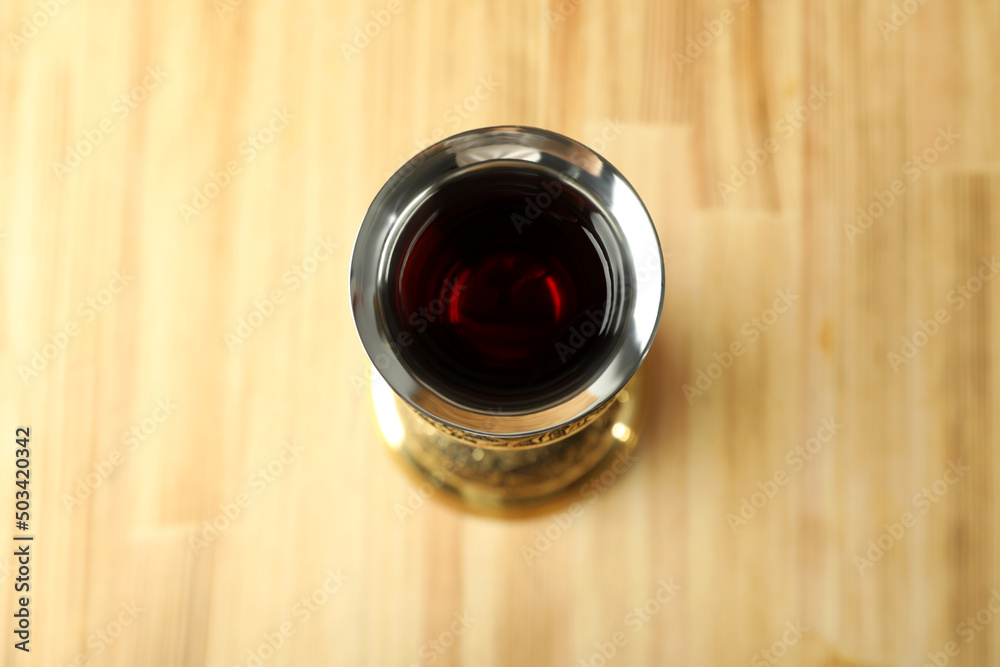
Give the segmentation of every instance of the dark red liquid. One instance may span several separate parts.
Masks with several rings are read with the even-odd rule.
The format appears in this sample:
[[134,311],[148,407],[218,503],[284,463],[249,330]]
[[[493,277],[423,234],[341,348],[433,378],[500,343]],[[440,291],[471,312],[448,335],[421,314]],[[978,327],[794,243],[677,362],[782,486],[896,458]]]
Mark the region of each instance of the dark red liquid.
[[494,167],[471,172],[441,188],[412,214],[390,260],[389,279],[394,298],[386,318],[391,335],[410,370],[433,390],[466,406],[515,410],[534,409],[566,395],[589,379],[592,372],[606,360],[615,339],[612,325],[615,279],[605,246],[606,226],[599,212],[580,194],[542,171],[510,167]]

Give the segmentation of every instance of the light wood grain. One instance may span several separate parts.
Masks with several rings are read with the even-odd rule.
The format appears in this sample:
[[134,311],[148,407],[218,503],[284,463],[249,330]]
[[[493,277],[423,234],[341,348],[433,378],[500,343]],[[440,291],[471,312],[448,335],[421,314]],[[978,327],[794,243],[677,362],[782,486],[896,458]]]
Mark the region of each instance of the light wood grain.
[[[620,630],[627,640],[607,665],[750,665],[784,635],[795,640],[777,664],[818,666],[917,666],[956,641],[955,665],[1000,665],[1000,616],[970,636],[958,625],[984,608],[1000,586],[1000,351],[1000,280],[988,281],[968,299],[948,296],[1000,250],[1000,6],[989,0],[930,0],[891,33],[892,2],[686,1],[409,0],[349,63],[341,47],[389,2],[246,0],[221,13],[216,2],[67,2],[24,43],[12,39],[41,10],[39,2],[16,0],[0,7],[0,358],[4,364],[0,515],[12,524],[15,426],[32,426],[32,653],[12,647],[13,558],[2,557],[3,664],[180,665],[242,665],[284,623],[294,631],[264,665],[431,665],[425,646],[464,614],[474,619],[434,665],[600,665],[592,656]],[[564,528],[552,517],[504,522],[466,516],[431,500],[421,501],[378,441],[367,395],[366,360],[353,329],[347,298],[348,257],[362,213],[387,175],[433,136],[508,122],[546,127],[598,146],[634,183],[655,218],[668,261],[663,323],[649,360],[655,403],[636,465]],[[889,356],[941,309],[949,318],[912,359],[894,369]],[[686,398],[684,390],[737,340],[746,350],[702,395]],[[735,533],[728,517],[781,470],[788,481]],[[225,336],[277,289],[283,301],[241,345],[229,346]],[[915,521],[881,558],[859,572],[858,558],[906,511]],[[861,235],[846,227],[898,178],[904,193]],[[241,171],[194,217],[182,210],[231,160]],[[724,197],[718,186],[757,149],[778,147],[741,187]],[[842,426],[799,471],[785,457],[814,437],[827,417]],[[960,135],[916,181],[905,170],[948,127]],[[70,174],[53,168],[104,119],[110,130]],[[781,289],[799,297],[756,341],[746,334]],[[244,140],[267,127],[277,108],[294,116],[251,161]],[[117,451],[122,464],[70,510],[65,499]],[[655,593],[662,579],[681,590],[641,624],[626,617]],[[125,117],[119,97],[141,83],[149,67],[167,74]],[[676,60],[710,21],[733,18],[691,63]],[[913,500],[958,461],[969,469],[934,502]],[[247,506],[202,550],[190,541],[242,499]],[[831,93],[798,128],[780,123],[808,100],[815,86]],[[109,646],[97,637],[132,603],[143,609]],[[267,483],[260,474],[292,440],[302,449]],[[289,276],[315,251],[321,257],[307,281]],[[117,270],[134,276],[119,294],[102,294]],[[61,350],[44,347],[71,324],[80,328]],[[319,593],[330,572],[348,577],[336,594]],[[23,376],[35,353],[53,355],[36,376]],[[151,420],[163,398],[178,406],[161,424]],[[132,452],[126,432],[151,430]],[[300,600],[313,594],[324,601],[306,614]],[[786,632],[786,622],[808,627],[801,638]],[[98,314],[86,301],[111,296]]]

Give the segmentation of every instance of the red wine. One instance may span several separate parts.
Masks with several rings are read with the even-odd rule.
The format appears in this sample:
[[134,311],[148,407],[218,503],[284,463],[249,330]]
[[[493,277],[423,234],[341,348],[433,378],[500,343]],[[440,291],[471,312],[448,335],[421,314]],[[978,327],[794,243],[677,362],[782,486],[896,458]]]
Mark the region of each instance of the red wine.
[[501,165],[470,170],[440,187],[408,216],[388,265],[388,283],[392,291],[384,321],[401,359],[424,385],[448,399],[469,407],[512,411],[536,409],[572,394],[604,367],[617,340],[615,322],[621,307],[613,241],[608,221],[587,197],[541,168]]

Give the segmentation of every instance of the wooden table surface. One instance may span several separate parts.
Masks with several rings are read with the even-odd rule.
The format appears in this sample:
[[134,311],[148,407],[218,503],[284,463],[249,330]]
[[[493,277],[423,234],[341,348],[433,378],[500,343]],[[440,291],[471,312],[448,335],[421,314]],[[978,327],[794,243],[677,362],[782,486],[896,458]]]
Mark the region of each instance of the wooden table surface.
[[[1000,4],[991,0],[855,0],[842,2],[642,0],[101,1],[15,0],[0,7],[0,326],[3,537],[30,534],[30,654],[15,649],[15,541],[4,542],[0,562],[3,665],[439,666],[768,665],[848,666],[1000,665],[1000,266]],[[424,145],[458,131],[496,124],[538,125],[578,138],[603,153],[632,181],[653,213],[667,259],[665,312],[649,363],[653,408],[635,464],[572,515],[512,521],[469,517],[418,493],[378,441],[368,395],[367,363],[352,324],[346,289],[351,244],[368,203],[393,169]],[[30,425],[30,525],[15,530],[15,429]]]

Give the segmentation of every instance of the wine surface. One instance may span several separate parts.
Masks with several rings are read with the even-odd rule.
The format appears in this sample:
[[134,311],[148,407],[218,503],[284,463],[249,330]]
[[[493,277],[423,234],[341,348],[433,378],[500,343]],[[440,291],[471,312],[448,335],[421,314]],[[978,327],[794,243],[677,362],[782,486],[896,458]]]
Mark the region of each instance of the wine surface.
[[495,166],[469,171],[441,187],[410,214],[389,261],[390,304],[384,316],[398,353],[415,377],[438,394],[469,407],[510,410],[532,410],[565,397],[583,385],[606,363],[617,337],[613,327],[617,271],[606,246],[609,223],[585,196],[541,170],[522,167]]

